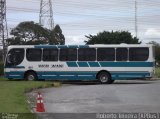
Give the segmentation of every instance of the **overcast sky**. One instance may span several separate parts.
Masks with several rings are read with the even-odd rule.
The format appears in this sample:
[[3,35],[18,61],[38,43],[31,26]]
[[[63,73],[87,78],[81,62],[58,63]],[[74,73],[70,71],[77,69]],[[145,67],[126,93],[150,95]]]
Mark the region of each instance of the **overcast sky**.
[[[95,34],[99,32],[104,30],[109,31],[114,30],[123,30],[130,31],[134,37],[135,33],[135,0],[52,0],[53,7],[54,21],[55,24],[59,24],[62,29],[64,34],[66,38],[66,44],[84,44],[84,40],[86,40],[85,35],[91,34]],[[137,0],[137,6],[138,32],[138,36],[142,42],[146,43],[153,40],[159,42],[160,42],[160,0]],[[7,17],[9,30],[13,28],[19,23],[23,21],[32,21],[39,22],[39,18],[40,0],[7,0]]]

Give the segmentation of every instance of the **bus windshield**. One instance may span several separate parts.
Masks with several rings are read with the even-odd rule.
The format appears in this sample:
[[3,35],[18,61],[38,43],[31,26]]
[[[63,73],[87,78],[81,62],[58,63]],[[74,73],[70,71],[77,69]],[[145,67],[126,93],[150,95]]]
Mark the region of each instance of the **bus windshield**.
[[20,49],[17,48],[15,49],[11,49],[8,53],[6,60],[6,64],[7,68],[9,66],[14,66],[18,65],[23,61],[24,57],[24,49],[22,48],[18,48]]

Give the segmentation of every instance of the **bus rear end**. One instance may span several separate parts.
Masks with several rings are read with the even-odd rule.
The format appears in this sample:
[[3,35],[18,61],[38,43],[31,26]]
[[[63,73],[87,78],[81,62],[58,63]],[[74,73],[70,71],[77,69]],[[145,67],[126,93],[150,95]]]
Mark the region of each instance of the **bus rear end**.
[[22,61],[23,62],[25,54],[25,52],[24,48],[18,47],[17,48],[13,46],[9,46],[8,48],[8,52],[6,56],[5,66],[4,69],[5,77],[9,79],[22,79],[24,78],[22,72],[21,74],[21,69],[22,71],[24,67],[22,66],[21,65]]

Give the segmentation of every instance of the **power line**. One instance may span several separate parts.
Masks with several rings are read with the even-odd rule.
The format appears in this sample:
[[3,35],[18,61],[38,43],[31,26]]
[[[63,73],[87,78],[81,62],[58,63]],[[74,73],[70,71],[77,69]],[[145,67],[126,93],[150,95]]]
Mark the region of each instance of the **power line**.
[[[99,0],[88,1],[80,0],[81,1],[69,0],[51,0],[54,2],[53,6],[55,18],[59,17],[63,19],[63,17],[67,19],[62,21],[61,20],[57,20],[61,26],[62,27],[66,29],[64,30],[89,30],[95,30],[98,28],[119,29],[127,29],[131,31],[139,36],[141,36],[137,34],[141,31],[138,30],[143,30],[143,34],[147,28],[156,28],[157,30],[160,28],[156,27],[160,24],[160,14],[159,16],[160,8],[160,2],[155,2],[158,0],[147,1],[141,0],[137,0],[137,3],[135,3],[135,0],[106,0],[97,1]],[[32,8],[21,8],[13,7],[11,4],[7,9],[9,13],[15,12],[30,13],[38,14],[40,10],[36,7]],[[17,0],[17,3],[22,2],[29,5],[30,5],[31,1],[35,6],[40,3],[41,0]],[[13,19],[9,19],[9,21],[15,22],[17,21]],[[70,18],[74,18],[69,21]],[[17,19],[18,22],[21,19]],[[73,19],[76,18],[75,20]]]
[[137,1],[135,0],[135,32],[136,38],[138,35],[138,31],[137,18]]

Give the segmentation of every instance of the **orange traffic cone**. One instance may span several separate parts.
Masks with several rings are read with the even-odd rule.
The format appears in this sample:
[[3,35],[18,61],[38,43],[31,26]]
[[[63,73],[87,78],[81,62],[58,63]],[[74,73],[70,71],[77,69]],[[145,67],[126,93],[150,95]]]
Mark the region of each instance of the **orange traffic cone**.
[[45,112],[43,101],[42,96],[40,92],[38,92],[37,98],[36,111],[39,112]]

